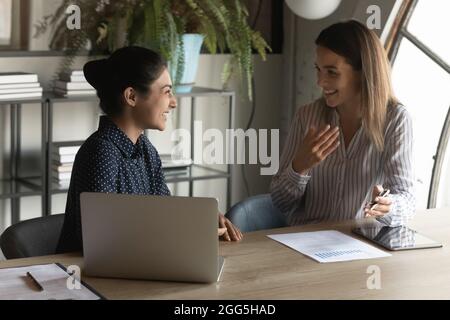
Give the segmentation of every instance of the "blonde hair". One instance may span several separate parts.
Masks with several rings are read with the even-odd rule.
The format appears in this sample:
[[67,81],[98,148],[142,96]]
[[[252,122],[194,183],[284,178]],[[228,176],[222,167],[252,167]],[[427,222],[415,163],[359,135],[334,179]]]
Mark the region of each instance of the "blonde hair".
[[387,112],[388,108],[398,105],[398,101],[393,92],[391,81],[391,70],[389,61],[385,50],[375,32],[369,30],[366,26],[355,20],[351,20],[334,24],[322,31],[316,41],[316,44],[328,48],[339,55],[344,57],[354,70],[360,71],[361,77],[361,99],[362,125],[366,134],[379,152],[383,151],[384,147],[384,134],[386,123]]

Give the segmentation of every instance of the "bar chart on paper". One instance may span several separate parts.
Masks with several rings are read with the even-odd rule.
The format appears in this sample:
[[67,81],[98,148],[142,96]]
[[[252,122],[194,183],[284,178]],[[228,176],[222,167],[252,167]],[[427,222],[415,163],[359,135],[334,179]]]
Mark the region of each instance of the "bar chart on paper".
[[284,234],[268,235],[268,237],[312,258],[317,261],[322,263],[346,261],[379,258],[391,256],[392,255],[376,248],[361,241],[353,238],[338,231],[332,230],[325,230],[327,231],[307,232]]
[[323,259],[348,255],[354,255],[361,254],[364,252],[358,249],[354,249],[352,250],[337,250],[333,251],[319,252],[315,253],[316,256]]

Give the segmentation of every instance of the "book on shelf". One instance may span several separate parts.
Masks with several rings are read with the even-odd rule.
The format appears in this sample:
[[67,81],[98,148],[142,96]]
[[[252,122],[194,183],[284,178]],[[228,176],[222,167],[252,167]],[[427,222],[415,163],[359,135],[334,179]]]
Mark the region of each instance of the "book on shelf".
[[54,184],[55,184],[60,188],[67,188],[65,189],[69,188],[71,179],[62,180],[58,180],[54,178],[52,179],[54,180],[52,180]]
[[4,73],[0,73],[0,84],[8,84],[23,83],[38,82],[38,78],[37,74],[34,74],[22,72],[2,72]]
[[9,89],[14,89],[29,88],[33,88],[40,87],[40,83],[38,82],[33,82],[29,83],[17,83],[9,84],[11,83],[5,84],[0,84],[0,90]]
[[42,93],[43,89],[42,87],[36,87],[32,88],[17,88],[1,89],[0,87],[0,95],[6,94],[25,93]]
[[61,155],[76,155],[76,154],[80,148],[80,146],[69,146],[65,147],[55,148],[53,151],[53,153]]
[[96,93],[96,90],[66,90],[60,89],[55,87],[54,90],[55,93],[59,95],[67,97],[74,96],[93,95],[97,94]]
[[61,165],[57,163],[53,163],[52,166],[52,170],[58,172],[71,172],[73,168],[73,164],[71,163],[69,163]]
[[96,90],[87,82],[69,82],[58,80],[56,80],[55,83],[55,88],[68,91],[73,90]]
[[179,168],[162,168],[163,170],[164,175],[167,179],[167,177],[180,176],[185,176],[189,174],[189,167],[183,167]]
[[171,154],[160,154],[161,164],[163,169],[187,168],[188,167],[193,164],[192,163],[192,159],[188,158],[176,157],[173,158]]
[[57,167],[62,166],[60,167],[67,166],[72,166],[73,164],[73,162],[64,163],[60,163],[60,162],[54,159],[52,159],[52,165],[55,166],[59,166]]
[[42,97],[42,92],[29,92],[25,93],[16,93],[4,94],[0,94],[0,100],[22,99],[29,98],[38,98]]
[[79,82],[87,82],[86,77],[85,79],[84,75],[74,75],[64,74],[60,74],[59,79],[63,81],[74,83]]
[[64,141],[60,142],[55,142],[52,144],[53,152],[54,153],[62,155],[76,154],[81,146],[84,142],[85,141]]
[[66,74],[75,75],[77,76],[84,75],[84,74],[83,70],[71,70],[64,73]]
[[59,181],[62,180],[70,180],[72,172],[64,172],[52,171],[52,177],[57,180]]
[[62,155],[54,153],[52,155],[53,161],[62,164],[73,163],[75,159],[75,154]]
[[59,74],[59,79],[62,80],[69,82],[87,82],[85,77],[84,76],[84,72],[81,70],[70,70],[72,71],[63,72]]
[[60,181],[66,180],[70,180],[72,173],[72,171],[68,172],[64,172],[52,171],[52,175],[53,179]]

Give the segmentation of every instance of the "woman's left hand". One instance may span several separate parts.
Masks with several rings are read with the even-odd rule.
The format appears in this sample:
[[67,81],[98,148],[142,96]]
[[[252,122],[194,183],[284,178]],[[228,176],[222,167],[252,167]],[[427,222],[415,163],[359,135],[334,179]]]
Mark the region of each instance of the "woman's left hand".
[[226,228],[226,230],[221,237],[225,240],[228,241],[238,241],[242,240],[243,236],[241,232],[237,227],[232,224],[230,220],[225,217],[224,215],[219,212],[219,228]]
[[366,205],[365,210],[364,208],[365,216],[366,217],[380,217],[385,215],[389,213],[391,208],[392,202],[392,200],[388,197],[379,197],[378,195],[383,191],[383,187],[380,185],[376,185],[373,190],[372,195],[372,201],[378,202],[372,210],[370,210],[370,207]]

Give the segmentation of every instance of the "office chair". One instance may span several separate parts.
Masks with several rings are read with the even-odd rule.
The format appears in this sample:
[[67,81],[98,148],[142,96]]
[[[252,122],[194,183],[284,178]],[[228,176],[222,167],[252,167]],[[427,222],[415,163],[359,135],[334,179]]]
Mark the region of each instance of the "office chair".
[[275,228],[283,227],[287,226],[281,213],[272,203],[270,194],[263,194],[248,198],[234,205],[225,215],[227,218],[243,232],[247,232]]
[[57,214],[23,221],[10,226],[3,233],[0,238],[0,247],[4,255],[7,259],[24,258],[29,257],[55,254],[57,245],[64,220],[64,214]]

